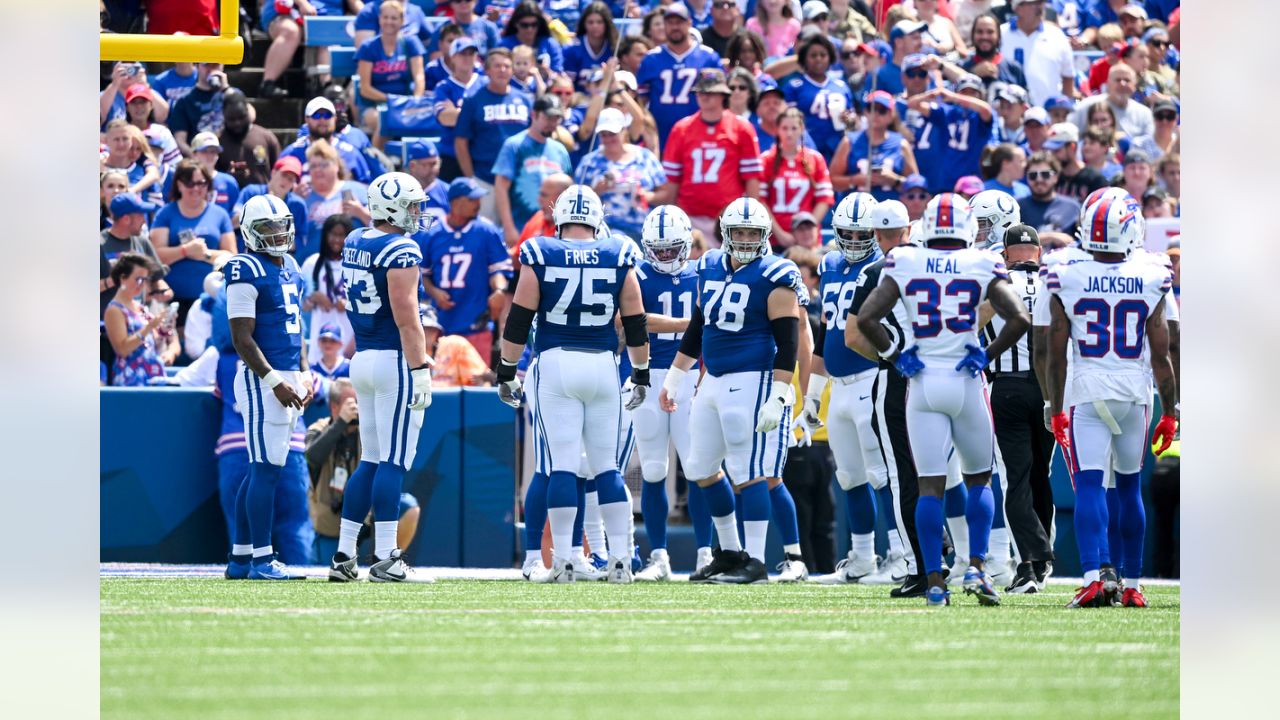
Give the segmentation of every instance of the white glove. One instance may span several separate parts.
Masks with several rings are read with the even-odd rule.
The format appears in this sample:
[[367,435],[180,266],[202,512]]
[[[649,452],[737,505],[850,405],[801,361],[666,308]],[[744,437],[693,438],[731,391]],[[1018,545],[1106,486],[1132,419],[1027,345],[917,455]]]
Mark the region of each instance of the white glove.
[[757,415],[757,424],[755,430],[758,434],[770,432],[778,427],[784,414],[794,400],[792,387],[789,383],[773,380],[771,393]]
[[423,410],[430,406],[432,399],[431,391],[432,381],[432,373],[429,365],[411,370],[412,399],[408,406],[412,410]]
[[639,407],[646,399],[648,387],[638,385],[634,385],[629,378],[624,384],[622,390],[622,394],[624,401],[624,408],[628,411],[632,411]]
[[808,391],[805,395],[801,418],[811,431],[815,431],[823,426],[819,413],[821,404],[821,398],[829,382],[829,377],[821,375],[811,375],[810,378]]
[[1053,432],[1052,421],[1051,403],[1049,401],[1045,401],[1043,407],[1043,417],[1045,429],[1050,432]]
[[522,383],[518,377],[506,382],[498,384],[499,399],[504,403],[512,407],[517,409],[521,406],[522,390]]
[[796,443],[798,447],[811,447],[813,439],[813,430],[802,416],[798,425],[800,432],[800,436]]

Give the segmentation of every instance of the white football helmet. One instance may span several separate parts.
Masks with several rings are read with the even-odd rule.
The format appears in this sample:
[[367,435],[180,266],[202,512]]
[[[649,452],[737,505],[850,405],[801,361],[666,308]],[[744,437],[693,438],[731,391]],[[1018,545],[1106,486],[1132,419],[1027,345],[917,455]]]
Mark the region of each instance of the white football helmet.
[[1125,189],[1118,187],[1105,187],[1094,191],[1088,195],[1082,204],[1079,216],[1077,230],[1077,241],[1083,246],[1085,238],[1086,216],[1090,208],[1099,201],[1106,199],[1118,200],[1128,204],[1131,208],[1136,211],[1140,219],[1138,228],[1133,234],[1133,238],[1141,247],[1145,238],[1145,220],[1141,215],[1141,203],[1130,195]]
[[[733,200],[724,210],[720,218],[720,228],[723,246],[730,256],[742,264],[747,264],[770,253],[769,239],[772,231],[772,217],[766,207],[759,201],[753,198],[744,197]],[[732,231],[739,228],[759,230],[759,239],[733,240]]]
[[599,236],[603,227],[606,232],[602,202],[594,190],[585,185],[575,184],[566,189],[556,200],[553,210],[553,219],[558,234],[565,224],[578,224],[588,226]]
[[876,246],[875,236],[871,216],[878,202],[871,194],[863,192],[855,192],[845,197],[836,208],[832,220],[836,244],[847,261],[857,262],[871,255]]
[[1005,232],[1011,227],[1021,222],[1019,204],[1011,195],[999,190],[984,190],[973,196],[969,202],[976,220],[977,226],[975,245],[980,248],[1002,244]]
[[922,220],[916,220],[909,223],[908,239],[907,244],[919,247],[923,247],[922,232]]
[[951,193],[940,193],[932,198],[927,205],[920,222],[922,243],[926,246],[933,240],[944,239],[961,239],[967,246],[973,244],[976,232],[972,208],[962,195]]
[[687,214],[676,205],[662,205],[651,210],[645,219],[642,230],[642,242],[646,258],[656,271],[666,274],[674,274],[680,272],[686,264],[692,248],[692,226]]
[[407,234],[430,228],[432,217],[425,209],[427,197],[420,183],[413,176],[400,172],[390,172],[379,176],[369,186],[368,192],[370,216],[376,221],[385,221]]
[[1104,198],[1096,202],[1086,210],[1081,229],[1081,245],[1084,250],[1091,252],[1121,253],[1127,257],[1142,241],[1138,233],[1141,223],[1141,210],[1131,203],[1132,198],[1126,192],[1123,198]]
[[293,249],[295,232],[293,216],[284,201],[268,193],[251,198],[243,207],[240,220],[240,227],[246,248],[252,252],[265,254],[275,257],[283,257]]

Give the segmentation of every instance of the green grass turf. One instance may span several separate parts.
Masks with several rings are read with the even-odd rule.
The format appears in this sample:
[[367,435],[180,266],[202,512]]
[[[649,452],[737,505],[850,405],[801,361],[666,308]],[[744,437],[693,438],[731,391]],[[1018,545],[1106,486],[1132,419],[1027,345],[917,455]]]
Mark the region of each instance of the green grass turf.
[[101,709],[103,718],[341,719],[370,718],[587,718],[676,720],[767,718],[1014,717],[1177,717],[1179,705],[1179,589],[1149,588],[1149,609],[1064,610],[1072,588],[1053,584],[1045,594],[1007,598],[1000,608],[980,608],[974,599],[957,592],[949,609],[926,611],[922,600],[890,601],[885,587],[635,585],[619,587],[598,583],[561,586],[489,581],[444,581],[431,585],[228,582],[216,579],[103,579],[101,583]]

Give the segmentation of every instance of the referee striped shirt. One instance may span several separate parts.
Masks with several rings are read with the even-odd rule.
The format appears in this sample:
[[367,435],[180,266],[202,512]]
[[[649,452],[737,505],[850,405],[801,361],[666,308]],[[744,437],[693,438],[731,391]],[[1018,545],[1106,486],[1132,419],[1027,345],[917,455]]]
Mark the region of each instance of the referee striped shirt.
[[[1048,296],[1039,275],[1038,266],[1030,264],[1021,264],[1009,269],[1009,280],[1016,294],[1021,297],[1029,313],[1033,312],[1035,303],[1040,300],[1047,300]],[[1009,349],[991,361],[990,368],[993,375],[1004,373],[1030,373],[1034,371],[1032,360],[1032,332],[1027,332]],[[996,338],[1004,325],[1004,321],[997,313],[983,330],[985,340],[988,345]]]

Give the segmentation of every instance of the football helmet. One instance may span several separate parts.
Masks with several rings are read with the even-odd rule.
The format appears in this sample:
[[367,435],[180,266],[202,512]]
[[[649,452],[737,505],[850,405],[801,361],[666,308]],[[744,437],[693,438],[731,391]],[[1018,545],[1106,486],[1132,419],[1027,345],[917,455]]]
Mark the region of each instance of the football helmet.
[[[1085,239],[1086,217],[1089,209],[1099,201],[1109,198],[1127,203],[1140,214],[1141,206],[1140,202],[1132,197],[1125,189],[1117,187],[1105,187],[1094,191],[1087,196],[1081,206],[1079,214],[1076,236],[1077,241],[1082,247]],[[1145,236],[1145,227],[1139,232],[1134,236],[1140,240]]]
[[605,223],[602,203],[596,192],[586,185],[575,184],[566,189],[557,199],[553,208],[553,220],[558,234],[567,224],[580,224],[590,228],[599,236],[602,231],[608,233]]
[[391,172],[378,176],[368,187],[369,211],[373,220],[387,222],[408,235],[429,228],[433,216],[425,211],[426,195],[420,183],[413,176],[400,172]]
[[295,233],[293,216],[284,201],[268,193],[253,197],[244,206],[241,213],[240,226],[246,248],[252,252],[265,254],[275,257],[282,257],[293,249]]
[[654,269],[665,274],[674,274],[680,272],[686,264],[692,248],[692,226],[687,214],[675,205],[662,205],[651,210],[644,221],[641,237],[645,256]]
[[[720,229],[724,248],[729,255],[740,263],[747,264],[770,252],[769,240],[772,230],[772,216],[761,202],[753,198],[745,197],[733,200],[724,210],[720,218]],[[732,231],[739,228],[759,230],[759,238],[734,240]]]
[[921,219],[921,239],[926,247],[932,241],[942,239],[952,239],[961,240],[968,246],[973,244],[976,230],[972,208],[962,195],[951,193],[940,193],[932,198],[926,207]]
[[1081,227],[1081,245],[1084,250],[1091,252],[1121,253],[1127,257],[1137,245],[1142,242],[1138,232],[1141,226],[1141,210],[1129,202],[1130,197],[1126,192],[1124,197],[1116,198],[1107,197],[1097,201],[1086,210],[1084,220]]
[[871,216],[878,202],[871,194],[863,192],[854,192],[843,199],[836,208],[832,220],[836,244],[847,262],[857,262],[871,255],[876,246],[874,231]]
[[1019,203],[1010,195],[1000,190],[985,190],[973,196],[969,201],[977,224],[976,236],[974,244],[980,248],[1002,244],[1005,231],[1017,224],[1021,223]]
[[922,232],[922,224],[921,220],[915,220],[910,223],[909,227],[907,244],[919,247],[923,247]]

